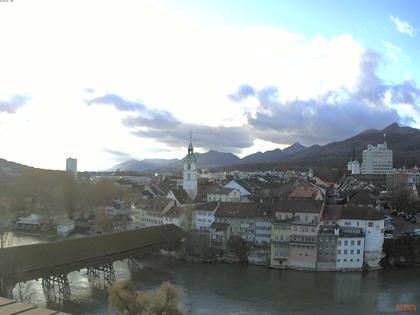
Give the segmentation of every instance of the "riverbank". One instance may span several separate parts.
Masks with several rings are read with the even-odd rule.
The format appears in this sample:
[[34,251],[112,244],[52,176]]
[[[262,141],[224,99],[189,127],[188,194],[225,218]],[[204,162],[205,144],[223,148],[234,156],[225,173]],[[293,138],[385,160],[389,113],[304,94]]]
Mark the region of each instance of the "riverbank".
[[420,268],[420,237],[410,236],[402,236],[395,239],[385,239],[384,242],[383,250],[385,257],[381,261],[381,265],[385,268],[389,269],[394,268],[402,268],[413,267]]

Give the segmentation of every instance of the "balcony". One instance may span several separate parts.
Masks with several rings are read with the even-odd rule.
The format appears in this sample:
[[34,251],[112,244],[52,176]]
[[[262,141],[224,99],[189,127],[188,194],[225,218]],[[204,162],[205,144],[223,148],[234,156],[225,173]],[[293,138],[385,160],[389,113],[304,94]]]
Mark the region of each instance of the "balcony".
[[361,228],[353,227],[340,227],[339,232],[339,237],[359,237],[357,238],[364,237],[365,235],[365,234]]

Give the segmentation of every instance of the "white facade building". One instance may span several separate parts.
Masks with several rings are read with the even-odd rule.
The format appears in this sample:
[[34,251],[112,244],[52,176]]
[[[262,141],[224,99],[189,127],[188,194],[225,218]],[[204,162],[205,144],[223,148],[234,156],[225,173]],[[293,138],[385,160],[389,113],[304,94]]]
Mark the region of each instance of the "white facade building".
[[359,175],[360,173],[360,165],[359,161],[355,160],[354,161],[350,161],[348,164],[348,171],[350,171],[352,175]]
[[187,155],[184,160],[183,177],[183,188],[187,193],[189,197],[193,200],[197,195],[197,176],[198,178],[197,169],[197,163],[196,158],[193,151],[193,147],[192,143],[191,134],[190,135],[190,141]]
[[346,211],[342,214],[341,219],[336,222],[341,227],[360,228],[364,235],[363,261],[365,262],[370,269],[379,268],[379,262],[382,257],[382,250],[384,239],[384,227],[385,221],[383,216],[373,207],[359,206],[345,206]]
[[224,185],[223,187],[226,188],[230,188],[239,190],[242,199],[243,196],[244,197],[251,196],[251,192],[250,192],[242,186],[235,181],[236,180],[231,180],[231,181]]
[[364,256],[364,236],[362,230],[359,228],[352,228],[342,227],[340,231],[337,244],[336,265],[336,269],[341,270],[361,270],[363,266]]
[[209,202],[207,203],[198,205],[193,214],[193,228],[197,230],[204,231],[208,231],[211,225],[214,221],[214,214],[216,210],[217,210],[219,206],[219,202]]
[[76,177],[77,177],[77,159],[71,158],[67,158],[66,163],[66,171],[72,174]]
[[393,151],[387,148],[387,144],[385,141],[383,144],[379,144],[376,146],[369,144],[367,148],[363,152],[362,157],[362,161],[361,174],[387,174],[392,171],[393,165]]
[[213,201],[228,202],[240,202],[241,198],[240,193],[238,189],[232,188],[218,187],[212,191],[207,194],[207,201],[209,202]]
[[269,216],[265,217],[261,217],[256,219],[255,228],[255,243],[258,245],[268,245],[272,242],[271,241],[272,217]]

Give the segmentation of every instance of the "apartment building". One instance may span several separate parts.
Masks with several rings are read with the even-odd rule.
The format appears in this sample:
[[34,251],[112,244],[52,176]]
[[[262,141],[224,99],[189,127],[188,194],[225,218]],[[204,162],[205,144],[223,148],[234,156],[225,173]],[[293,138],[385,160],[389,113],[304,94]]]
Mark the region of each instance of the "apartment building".
[[363,150],[362,156],[362,160],[361,173],[369,175],[372,174],[387,174],[391,172],[393,167],[393,151],[387,148],[387,144],[385,141],[383,144],[379,144],[376,146],[369,144],[367,149]]
[[317,257],[317,253],[318,227],[321,215],[324,208],[324,203],[320,201],[308,200],[281,200],[276,206],[275,219],[272,224],[271,261],[270,265],[275,268],[316,269]]

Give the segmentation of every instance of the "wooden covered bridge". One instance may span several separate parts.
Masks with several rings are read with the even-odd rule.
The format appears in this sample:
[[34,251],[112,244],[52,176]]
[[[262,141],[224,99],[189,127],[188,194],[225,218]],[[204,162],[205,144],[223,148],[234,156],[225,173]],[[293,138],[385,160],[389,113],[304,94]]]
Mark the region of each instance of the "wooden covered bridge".
[[129,258],[129,266],[133,259],[160,249],[169,249],[178,244],[185,236],[185,232],[180,228],[174,225],[163,225],[161,226],[81,238],[45,243],[12,247],[0,249],[0,296],[11,297],[12,289],[16,283],[35,279],[42,279],[42,283],[45,294],[56,294],[58,287],[58,292],[63,299],[70,299],[70,289],[67,277],[68,273],[86,268],[88,273],[95,275],[103,273],[105,281],[112,282],[115,278],[113,267],[113,262]]

